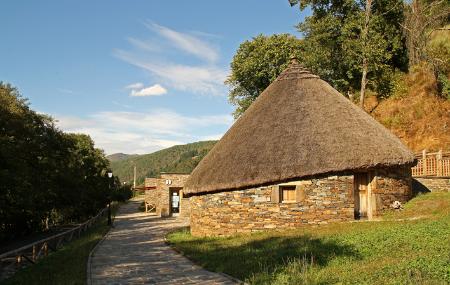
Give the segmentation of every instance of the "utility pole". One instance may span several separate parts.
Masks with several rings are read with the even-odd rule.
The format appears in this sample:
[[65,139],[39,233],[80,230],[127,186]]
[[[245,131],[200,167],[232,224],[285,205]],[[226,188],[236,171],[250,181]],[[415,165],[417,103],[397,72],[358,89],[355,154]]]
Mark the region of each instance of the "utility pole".
[[136,187],[136,165],[134,165],[134,172],[133,185],[133,189],[137,188]]

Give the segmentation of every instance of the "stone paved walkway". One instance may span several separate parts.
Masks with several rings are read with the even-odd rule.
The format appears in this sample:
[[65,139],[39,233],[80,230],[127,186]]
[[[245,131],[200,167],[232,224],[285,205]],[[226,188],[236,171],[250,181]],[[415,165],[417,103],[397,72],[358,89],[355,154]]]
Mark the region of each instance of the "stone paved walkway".
[[171,218],[162,219],[146,213],[138,212],[138,206],[142,200],[133,200],[120,208],[114,222],[114,226],[103,241],[98,245],[92,254],[88,272],[88,284],[115,284],[238,284],[223,275],[207,271],[193,263],[181,255],[177,253],[164,243],[164,236],[168,231],[187,225],[187,220]]

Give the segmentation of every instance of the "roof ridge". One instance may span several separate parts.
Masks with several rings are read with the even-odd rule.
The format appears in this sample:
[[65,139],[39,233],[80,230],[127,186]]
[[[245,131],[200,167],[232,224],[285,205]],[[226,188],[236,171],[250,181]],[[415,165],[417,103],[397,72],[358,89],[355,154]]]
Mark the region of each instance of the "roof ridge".
[[314,74],[308,69],[298,62],[296,58],[294,57],[295,58],[291,58],[291,61],[288,67],[277,77],[276,81],[284,80],[299,79],[320,78],[319,76]]

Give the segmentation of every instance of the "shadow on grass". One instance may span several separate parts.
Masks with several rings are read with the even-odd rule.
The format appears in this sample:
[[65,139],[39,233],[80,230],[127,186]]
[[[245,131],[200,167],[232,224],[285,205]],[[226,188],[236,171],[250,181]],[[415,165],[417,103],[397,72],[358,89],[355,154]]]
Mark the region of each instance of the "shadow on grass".
[[324,267],[332,260],[337,257],[344,256],[354,259],[361,259],[360,254],[350,245],[340,244],[333,240],[322,239],[313,237],[309,235],[295,236],[276,236],[278,237],[260,235],[242,236],[223,238],[199,238],[189,237],[189,234],[184,229],[184,233],[178,232],[178,234],[187,236],[190,238],[179,240],[173,239],[177,248],[183,251],[185,255],[192,259],[207,269],[218,272],[224,272],[242,280],[247,280],[259,274],[275,272],[282,266],[284,266],[294,261],[305,260],[315,266]]

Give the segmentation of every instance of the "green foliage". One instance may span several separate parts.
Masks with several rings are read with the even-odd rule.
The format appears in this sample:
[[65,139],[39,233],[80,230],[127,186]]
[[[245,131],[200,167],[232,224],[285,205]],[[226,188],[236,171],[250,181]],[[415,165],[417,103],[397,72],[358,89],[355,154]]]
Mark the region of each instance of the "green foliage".
[[272,231],[226,237],[203,238],[191,236],[187,230],[176,232],[169,235],[168,240],[185,254],[209,270],[226,273],[252,284],[412,284],[446,284],[450,282],[450,193],[430,193],[418,197],[406,204],[402,212],[389,214],[385,221],[332,224],[315,228],[307,227],[283,231]]
[[305,39],[300,40],[291,35],[286,34],[267,36],[260,35],[241,44],[236,53],[231,64],[231,74],[226,83],[230,86],[229,101],[236,106],[234,113],[235,118],[240,116],[269,84],[276,78],[287,65],[291,56],[296,56],[298,60],[342,93],[356,93],[361,87],[363,59],[368,61],[368,87],[382,97],[386,97],[392,94],[392,80],[396,70],[407,70],[407,56],[401,27],[404,4],[402,0],[378,0],[373,3],[366,37],[361,36],[364,25],[364,1],[347,0],[343,1],[321,0],[310,0],[304,1],[290,0],[291,5],[299,5],[302,10],[308,7],[312,8],[312,16],[306,17],[305,21],[297,26]]
[[443,73],[439,73],[438,78],[438,88],[440,92],[441,95],[448,100],[450,100],[450,81],[448,77],[444,74]]
[[406,74],[402,72],[398,71],[392,74],[391,79],[386,87],[387,91],[388,90],[385,94],[392,94],[391,97],[394,98],[400,99],[401,98],[405,98],[408,94],[409,89],[406,80]]
[[155,152],[150,154],[134,156],[123,160],[115,161],[111,161],[111,167],[115,175],[119,177],[121,181],[125,181],[130,184],[132,183],[134,167],[136,164],[137,180],[137,184],[143,184],[145,177],[156,177],[162,172],[169,172],[190,173],[210,150],[215,145],[216,141],[204,141],[183,145],[175,146]]
[[[450,100],[450,81],[448,76],[450,75],[450,33],[447,29],[442,31],[435,31],[432,35],[431,39],[428,43],[426,48],[426,52],[428,56],[428,61],[431,62],[437,76],[438,91],[441,96]],[[450,29],[450,24],[445,27]],[[449,3],[446,7],[450,7]]]
[[94,144],[90,137],[82,134],[66,134],[56,128],[52,118],[37,113],[29,108],[27,101],[18,93],[17,89],[7,84],[0,83],[0,236],[0,240],[4,241],[33,233],[47,230],[49,227],[63,223],[79,222],[95,214],[105,206],[109,195],[108,181],[105,174],[109,164],[102,151],[94,148]]
[[364,25],[364,2],[350,0],[342,1],[320,0],[322,1],[301,1],[302,9],[310,6],[313,12],[312,16],[307,17],[304,22],[299,24],[297,29],[304,34],[304,63],[340,91],[353,93],[360,88],[362,72],[363,57],[368,61],[368,71],[369,87],[380,95],[389,96],[389,82],[395,69],[405,70],[407,61],[403,37],[400,25],[403,18],[403,1],[399,0],[392,1],[382,0],[373,2],[369,24],[367,38],[361,36]]
[[133,194],[133,192],[131,188],[131,185],[124,184],[119,187],[114,188],[111,194],[112,198],[112,200],[122,202],[124,202],[132,198]]
[[294,56],[300,59],[301,41],[293,36],[286,34],[268,36],[260,35],[255,37],[250,41],[246,41],[241,44],[232,60],[231,67],[231,74],[225,83],[230,87],[229,102],[237,107],[234,113],[235,118],[239,117],[271,82],[274,81],[284,68],[288,65],[290,58]]

